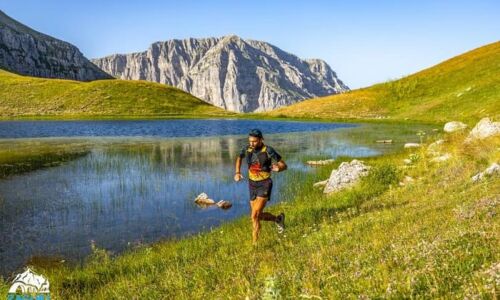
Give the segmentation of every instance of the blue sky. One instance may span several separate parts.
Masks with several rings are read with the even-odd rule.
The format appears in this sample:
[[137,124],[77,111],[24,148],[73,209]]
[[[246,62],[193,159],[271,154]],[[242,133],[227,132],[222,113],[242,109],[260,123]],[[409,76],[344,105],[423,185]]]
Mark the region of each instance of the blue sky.
[[126,53],[145,50],[152,42],[177,38],[221,36],[231,34],[269,42],[302,58],[320,58],[326,60],[342,80],[352,88],[361,87],[407,75],[469,50],[500,39],[500,1],[403,1],[283,1],[279,0],[225,1],[162,1],[144,0],[140,1],[94,0],[79,1],[33,0],[0,0],[0,9],[17,20],[37,30],[74,44],[89,58],[99,57],[115,53]]

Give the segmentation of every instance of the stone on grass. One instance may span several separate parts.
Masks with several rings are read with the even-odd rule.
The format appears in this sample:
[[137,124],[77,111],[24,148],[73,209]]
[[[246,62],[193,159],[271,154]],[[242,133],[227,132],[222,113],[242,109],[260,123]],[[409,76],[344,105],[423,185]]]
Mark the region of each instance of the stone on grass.
[[448,160],[452,157],[451,154],[447,153],[444,154],[440,156],[435,157],[430,160],[430,162],[443,162]]
[[341,163],[338,169],[334,169],[331,174],[325,187],[323,193],[328,194],[339,191],[345,188],[353,185],[363,176],[367,176],[370,167],[366,165],[361,161],[357,160],[352,160],[350,163],[346,162]]
[[399,186],[404,186],[406,185],[414,182],[414,179],[413,178],[409,176],[405,176],[403,180],[404,181],[399,182]]
[[457,121],[452,121],[445,124],[443,130],[446,132],[450,133],[463,130],[468,127],[467,126],[467,125],[461,122]]
[[500,165],[497,163],[493,163],[493,164],[489,166],[486,170],[475,175],[471,178],[473,182],[477,182],[481,180],[486,177],[492,176],[500,174]]
[[404,148],[417,148],[421,146],[419,143],[405,143],[404,146]]
[[476,139],[483,139],[494,136],[499,135],[500,135],[500,122],[493,122],[488,118],[482,118],[476,125],[472,130],[466,140],[466,141],[470,141]]

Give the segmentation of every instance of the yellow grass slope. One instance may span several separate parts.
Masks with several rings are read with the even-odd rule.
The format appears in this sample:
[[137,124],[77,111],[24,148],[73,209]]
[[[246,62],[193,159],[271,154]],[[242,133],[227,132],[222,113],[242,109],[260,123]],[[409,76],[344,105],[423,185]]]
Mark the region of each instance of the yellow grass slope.
[[455,119],[472,124],[486,115],[498,120],[500,109],[500,42],[495,42],[450,59],[430,68],[404,78],[345,93],[308,100],[267,113],[267,116],[332,119],[377,119],[408,120],[440,123]]

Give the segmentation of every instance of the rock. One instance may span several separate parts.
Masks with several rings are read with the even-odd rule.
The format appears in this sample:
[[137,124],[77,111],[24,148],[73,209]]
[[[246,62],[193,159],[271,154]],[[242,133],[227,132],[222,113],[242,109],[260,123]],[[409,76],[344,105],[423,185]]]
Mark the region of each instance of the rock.
[[489,166],[486,170],[475,175],[471,178],[473,182],[477,182],[481,180],[486,177],[491,176],[498,174],[500,174],[500,165],[497,163],[493,163],[493,164]]
[[450,133],[458,131],[463,130],[468,127],[467,126],[467,125],[461,122],[456,121],[453,121],[446,123],[443,130],[446,132]]
[[427,147],[429,148],[436,148],[441,145],[444,144],[445,141],[442,139],[440,139],[432,143]]
[[309,165],[325,165],[330,164],[336,161],[333,159],[328,159],[326,160],[310,161],[305,162]]
[[208,198],[208,195],[205,193],[201,193],[196,197],[194,202],[199,205],[204,206],[208,206],[215,205],[223,209],[228,209],[232,207],[232,203],[228,201],[224,200],[221,200],[216,203],[213,199]]
[[195,198],[195,203],[200,204],[206,205],[210,205],[215,204],[215,201],[213,199],[209,199],[207,194],[206,193],[202,193]]
[[323,192],[327,194],[341,190],[354,184],[363,176],[367,176],[370,167],[365,165],[362,161],[352,160],[350,163],[346,162],[341,163],[341,164],[338,168],[333,170]]
[[377,140],[376,143],[391,143],[394,141],[392,140]]
[[418,143],[405,143],[404,146],[404,148],[418,148],[422,146]]
[[466,140],[466,141],[470,141],[476,139],[483,139],[494,136],[500,134],[500,122],[493,122],[488,118],[482,118],[476,125],[472,130]]
[[409,176],[404,176],[406,177],[402,180],[404,181],[399,182],[399,186],[404,186],[406,185],[414,182],[414,179],[413,178]]
[[437,156],[439,155],[439,151],[438,151],[440,147],[444,142],[444,140],[440,139],[430,144],[427,148],[427,153],[431,154],[432,155]]
[[76,47],[68,43],[54,38],[36,31],[16,21],[0,11],[0,65],[2,69],[25,75],[40,77],[68,79],[86,81],[101,79],[109,79],[113,77],[107,74],[89,61]]
[[223,209],[228,209],[232,207],[232,204],[228,201],[224,200],[220,200],[220,201],[216,203],[217,206]]
[[436,157],[433,158],[429,161],[432,162],[443,162],[449,160],[452,156],[450,154],[446,153],[446,154]]
[[327,184],[328,180],[329,179],[322,181],[314,183],[313,186],[314,187],[316,188],[323,187]]
[[225,37],[176,40],[171,40],[153,43],[146,51],[128,54],[116,54],[91,61],[108,73],[120,79],[153,81],[178,87],[207,102],[230,111],[245,112],[267,111],[311,98],[345,92],[349,90],[325,61],[318,59],[303,60],[268,43],[254,40],[245,40],[233,34]]

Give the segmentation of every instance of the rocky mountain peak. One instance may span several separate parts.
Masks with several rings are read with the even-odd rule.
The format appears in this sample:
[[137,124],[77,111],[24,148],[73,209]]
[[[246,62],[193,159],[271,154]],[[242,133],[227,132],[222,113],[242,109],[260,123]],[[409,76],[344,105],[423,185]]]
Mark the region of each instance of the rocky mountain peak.
[[268,43],[254,40],[246,40],[236,35],[228,35],[217,38],[174,40],[153,43],[147,51],[122,55],[112,55],[92,61],[107,73],[122,79],[147,80],[176,86],[210,103],[228,110],[240,112],[253,112],[270,110],[309,98],[348,91],[348,87],[340,81],[334,71],[323,60],[317,59],[303,60]]
[[98,79],[113,78],[93,64],[74,46],[70,44],[34,30],[22,24],[11,18],[0,10],[0,68],[21,74],[40,77],[69,79],[87,81]]

